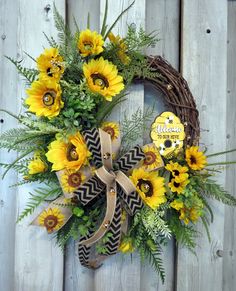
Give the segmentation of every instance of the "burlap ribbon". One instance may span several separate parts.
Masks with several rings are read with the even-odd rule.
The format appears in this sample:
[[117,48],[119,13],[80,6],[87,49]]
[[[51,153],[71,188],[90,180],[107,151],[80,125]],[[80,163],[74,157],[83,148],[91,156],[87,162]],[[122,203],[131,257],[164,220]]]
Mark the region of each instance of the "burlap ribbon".
[[[83,135],[88,148],[92,155],[92,160],[94,165],[97,169],[94,176],[92,177],[78,188],[74,193],[82,204],[85,205],[91,202],[101,194],[106,196],[106,212],[103,221],[98,229],[94,233],[90,233],[85,237],[81,237],[78,248],[80,261],[82,265],[89,267],[98,267],[100,263],[106,256],[114,254],[117,252],[120,243],[121,231],[121,217],[122,207],[121,203],[124,203],[130,215],[134,215],[143,205],[141,199],[137,193],[135,188],[131,181],[124,173],[130,170],[142,160],[145,156],[140,147],[136,146],[114,163],[112,159],[112,145],[110,135],[103,131],[104,130],[94,128],[90,130],[85,131]],[[111,234],[106,244],[107,251],[105,255],[91,259],[91,246],[101,239],[105,235],[108,230]]]

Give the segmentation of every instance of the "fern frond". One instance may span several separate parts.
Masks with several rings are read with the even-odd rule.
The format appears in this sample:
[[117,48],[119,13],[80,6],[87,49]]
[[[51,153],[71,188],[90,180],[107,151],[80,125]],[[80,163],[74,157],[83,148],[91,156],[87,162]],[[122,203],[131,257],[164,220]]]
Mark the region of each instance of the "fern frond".
[[17,222],[19,222],[25,217],[33,213],[36,208],[48,198],[51,196],[52,197],[59,196],[61,193],[61,188],[58,187],[54,188],[51,187],[45,188],[40,187],[34,190],[35,193],[28,193],[31,195],[25,209],[23,211],[19,216],[17,220]]
[[55,39],[51,36],[50,37],[48,36],[47,35],[44,31],[43,33],[49,45],[54,48],[58,48],[58,45]]
[[207,196],[207,197],[215,199],[227,205],[234,206],[236,206],[236,198],[228,193],[221,185],[219,185],[214,181],[210,179],[208,179],[204,182],[206,183],[201,184],[201,185],[203,192],[201,192]]
[[16,67],[18,71],[23,77],[29,81],[29,83],[31,83],[35,80],[38,75],[38,71],[35,69],[31,69],[23,67],[20,63],[23,61],[17,61],[10,57],[6,56],[7,59],[13,63]]

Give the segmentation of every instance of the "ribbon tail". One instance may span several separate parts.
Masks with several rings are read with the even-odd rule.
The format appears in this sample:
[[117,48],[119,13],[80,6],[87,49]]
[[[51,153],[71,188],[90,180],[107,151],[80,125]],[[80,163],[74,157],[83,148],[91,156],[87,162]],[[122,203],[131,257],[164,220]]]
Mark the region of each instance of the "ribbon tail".
[[137,211],[141,210],[142,206],[143,208],[143,203],[141,198],[136,191],[131,192],[129,195],[126,194],[120,186],[118,186],[118,193],[121,198],[122,198],[125,203],[125,204],[128,208],[128,213],[133,216]]
[[111,228],[114,218],[116,209],[117,193],[116,187],[116,183],[115,182],[109,187],[107,187],[106,192],[107,205],[106,209],[106,213],[104,219],[102,223],[96,232],[90,237],[85,240],[80,240],[80,244],[88,246],[92,245],[102,238],[105,234]]
[[106,255],[112,255],[116,253],[117,253],[120,244],[121,232],[121,218],[122,212],[121,203],[119,197],[117,197],[117,201],[116,206],[114,217],[110,226],[109,231],[112,235],[110,236],[108,241],[105,245],[107,249]]

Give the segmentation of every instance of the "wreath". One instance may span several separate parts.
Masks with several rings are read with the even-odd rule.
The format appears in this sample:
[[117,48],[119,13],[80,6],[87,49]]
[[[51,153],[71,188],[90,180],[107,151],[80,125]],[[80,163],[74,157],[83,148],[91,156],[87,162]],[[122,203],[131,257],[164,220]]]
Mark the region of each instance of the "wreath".
[[[200,136],[198,113],[194,99],[186,81],[166,60],[159,56],[155,57],[147,56],[143,53],[144,49],[156,43],[157,39],[155,34],[146,34],[143,29],[137,30],[129,25],[127,35],[123,38],[112,33],[113,28],[125,9],[110,28],[106,25],[106,13],[100,33],[87,29],[81,32],[78,27],[75,34],[71,33],[54,6],[55,25],[59,32],[59,44],[50,36],[45,35],[50,47],[45,49],[40,56],[35,59],[28,55],[36,62],[37,68],[25,68],[20,62],[8,57],[29,84],[23,104],[25,113],[17,116],[3,109],[19,121],[21,127],[12,129],[2,134],[0,140],[0,147],[19,152],[17,159],[10,164],[0,163],[5,170],[3,178],[11,168],[21,174],[22,179],[15,186],[35,182],[45,184],[33,190],[24,211],[18,216],[18,221],[33,213],[40,204],[47,202],[47,207],[33,219],[32,224],[45,227],[48,233],[55,236],[62,249],[71,237],[78,241],[78,256],[82,265],[92,268],[98,268],[104,259],[117,252],[130,253],[136,250],[140,252],[141,258],[149,260],[164,281],[165,276],[161,256],[161,249],[172,236],[177,242],[193,250],[198,233],[194,224],[201,220],[209,237],[208,225],[214,219],[208,198],[214,198],[226,204],[236,206],[236,199],[228,193],[212,178],[217,170],[217,165],[225,162],[209,163],[210,158],[226,153],[207,154],[205,148],[202,152],[198,146]],[[156,117],[152,107],[143,111],[139,109],[129,118],[126,114],[121,122],[109,121],[110,113],[122,102],[129,97],[126,89],[134,82],[147,82],[163,93],[169,110]],[[141,145],[136,144],[144,130],[149,131],[152,140],[149,144]]]

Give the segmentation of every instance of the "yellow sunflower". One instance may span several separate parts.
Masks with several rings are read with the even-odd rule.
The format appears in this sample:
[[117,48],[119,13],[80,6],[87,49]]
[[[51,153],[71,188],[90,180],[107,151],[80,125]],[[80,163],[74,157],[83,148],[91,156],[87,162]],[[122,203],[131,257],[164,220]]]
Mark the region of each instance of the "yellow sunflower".
[[38,220],[39,225],[44,226],[45,226],[48,232],[48,233],[52,233],[54,231],[58,230],[63,226],[65,217],[62,213],[59,208],[48,208],[50,209],[46,209],[39,215]]
[[86,57],[90,55],[96,55],[100,54],[103,50],[103,47],[104,41],[101,35],[96,32],[97,31],[92,32],[91,30],[87,29],[86,30],[81,32],[79,37],[78,44],[77,44],[80,54],[84,57]]
[[119,125],[117,123],[113,122],[103,122],[101,126],[102,129],[111,136],[111,140],[113,141],[113,140],[117,139],[120,133],[119,129]]
[[127,48],[127,47],[124,41],[119,35],[117,36],[115,36],[111,31],[108,35],[108,37],[111,43],[118,47],[118,50],[117,54],[119,58],[123,64],[127,65],[129,64],[131,60],[129,56],[126,54]]
[[130,237],[126,237],[128,238],[123,238],[123,239],[119,247],[119,251],[124,253],[133,252],[135,248],[134,248],[132,240]]
[[164,178],[158,176],[156,172],[146,172],[144,169],[140,168],[138,169],[134,169],[131,176],[130,177],[131,180],[135,186],[137,191],[142,199],[147,205],[153,209],[157,208],[162,203],[166,202],[165,192],[166,192],[164,185]]
[[36,157],[31,161],[29,162],[28,166],[28,170],[30,170],[27,172],[31,175],[41,173],[46,171],[47,169],[47,165],[42,161],[40,157]]
[[91,154],[88,150],[86,145],[79,131],[76,135],[70,136],[67,142],[61,139],[58,139],[52,142],[49,146],[49,150],[46,154],[48,161],[52,163],[52,171],[58,171],[64,169],[68,169],[79,170],[83,164],[84,165],[88,164],[88,159]]
[[187,148],[185,153],[187,164],[188,162],[189,167],[193,170],[200,170],[204,168],[207,163],[206,158],[206,156],[202,153],[204,152],[199,151],[199,147],[197,146],[192,146],[188,148]]
[[90,62],[83,65],[83,71],[89,88],[92,92],[97,93],[102,95],[106,100],[111,101],[112,97],[120,93],[124,89],[124,85],[122,76],[118,75],[118,71],[116,66],[107,60],[105,60],[101,57],[95,60],[93,58]]
[[174,200],[174,201],[170,203],[170,206],[178,211],[183,208],[184,208],[184,203],[183,202],[178,200]]
[[57,48],[47,48],[36,60],[38,69],[40,72],[40,78],[48,78],[56,80],[59,80],[64,71],[64,65],[62,56],[59,55],[59,52]]
[[29,111],[33,112],[34,113],[38,116],[44,116],[49,118],[50,119],[58,115],[61,109],[64,105],[64,103],[61,99],[61,92],[62,92],[59,84],[54,81],[49,80],[44,79],[46,80],[41,80],[35,81],[32,83],[31,88],[27,89],[26,92],[29,97],[25,100],[25,102],[29,107]]
[[69,170],[67,170],[64,171],[60,178],[61,185],[64,191],[69,193],[73,192],[84,182],[86,178],[84,174],[81,172],[76,171],[67,169]]
[[192,207],[193,208],[183,208],[180,210],[180,214],[179,219],[183,220],[186,225],[189,224],[190,221],[194,223],[196,223],[201,215],[202,215],[202,211],[200,209]]
[[176,178],[171,179],[171,182],[168,183],[168,185],[172,192],[177,192],[179,194],[183,193],[184,190],[187,185],[187,183],[188,185],[190,181],[188,179],[186,180],[180,181],[178,182],[174,179]]
[[188,179],[189,176],[187,172],[188,172],[188,168],[186,166],[182,166],[176,162],[171,161],[164,167],[169,171],[170,171],[172,175],[175,179],[175,183],[176,181],[177,183]]
[[145,155],[145,158],[142,163],[142,167],[146,170],[151,171],[155,169],[161,168],[164,164],[160,154],[158,150],[154,144],[149,144],[151,145],[145,145],[142,149]]

